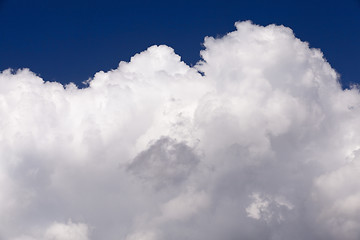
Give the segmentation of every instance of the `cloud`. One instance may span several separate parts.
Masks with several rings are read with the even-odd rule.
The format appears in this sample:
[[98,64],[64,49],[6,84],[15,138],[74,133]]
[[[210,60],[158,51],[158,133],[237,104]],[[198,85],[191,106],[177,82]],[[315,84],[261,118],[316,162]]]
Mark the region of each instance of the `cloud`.
[[155,183],[157,188],[164,187],[168,185],[172,187],[185,181],[196,168],[199,161],[198,157],[195,155],[190,147],[183,143],[177,143],[173,140],[168,138],[160,138],[146,150],[140,153],[134,158],[132,163],[128,166],[128,170],[139,177],[144,179],[145,182]]
[[84,224],[80,224],[82,223],[75,224],[70,221],[69,220],[68,224],[59,223],[55,223],[53,224],[46,230],[45,237],[46,240],[88,240],[88,227]]
[[48,240],[88,240],[88,234],[89,230],[87,225],[82,223],[74,223],[70,220],[69,219],[68,223],[60,223],[56,222],[52,224],[43,232],[41,237],[34,238],[30,236],[27,236],[23,235],[15,239],[18,240],[33,240],[37,239]]
[[308,44],[296,38],[290,28],[273,25],[263,27],[248,22],[236,22],[236,30],[220,38],[205,37],[202,59],[194,68],[187,65],[167,46],[153,46],[131,58],[131,62],[120,62],[119,67],[108,72],[97,72],[82,90],[73,84],[64,86],[59,83],[45,81],[27,69],[2,71],[0,78],[0,239],[21,240],[39,239],[50,240],[85,240],[106,239],[110,240],[215,239],[333,239],[355,240],[360,238],[360,185],[357,180],[360,173],[359,161],[360,141],[360,97],[358,87],[342,90],[338,75],[324,58],[320,50],[309,48]]

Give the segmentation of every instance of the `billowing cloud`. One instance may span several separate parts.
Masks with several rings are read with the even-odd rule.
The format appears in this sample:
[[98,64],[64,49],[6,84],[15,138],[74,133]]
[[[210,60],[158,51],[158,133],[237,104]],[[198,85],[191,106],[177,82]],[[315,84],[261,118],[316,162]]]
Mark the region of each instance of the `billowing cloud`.
[[82,90],[71,84],[64,86],[55,82],[46,82],[28,69],[3,71],[0,75],[0,240],[106,240],[229,239],[334,239],[355,240],[360,238],[360,99],[358,88],[342,90],[337,74],[325,60],[320,50],[309,48],[308,44],[297,39],[289,28],[272,25],[264,27],[247,22],[238,22],[235,31],[220,38],[206,37],[201,55],[203,60],[193,67],[186,65],[168,46],[153,46],[133,57],[130,62],[120,62],[119,67],[108,72],[97,72]]

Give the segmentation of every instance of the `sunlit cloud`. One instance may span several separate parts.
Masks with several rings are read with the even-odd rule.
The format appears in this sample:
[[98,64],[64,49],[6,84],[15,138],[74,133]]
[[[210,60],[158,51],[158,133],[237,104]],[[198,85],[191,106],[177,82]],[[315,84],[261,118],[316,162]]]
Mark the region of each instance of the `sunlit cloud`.
[[202,60],[193,67],[187,66],[171,48],[163,45],[153,46],[131,58],[130,62],[120,62],[118,68],[107,72],[99,71],[81,90],[74,84],[63,85],[55,82],[47,82],[28,69],[4,70],[0,76],[0,239],[21,240],[86,240],[105,239],[109,240],[224,239],[334,239],[355,240],[360,238],[360,123],[360,96],[357,87],[344,90],[339,83],[338,75],[326,60],[319,49],[311,49],[308,44],[296,38],[291,29],[277,25],[257,26],[248,21],[236,23],[236,30],[220,38],[205,37],[205,49],[201,52]]

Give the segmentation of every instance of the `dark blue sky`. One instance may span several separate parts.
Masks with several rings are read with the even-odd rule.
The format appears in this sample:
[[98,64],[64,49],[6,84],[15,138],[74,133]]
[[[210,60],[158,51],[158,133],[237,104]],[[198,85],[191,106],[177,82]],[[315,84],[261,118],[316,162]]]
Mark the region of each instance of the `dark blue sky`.
[[0,0],[0,71],[9,68],[29,68],[48,81],[58,81],[63,83],[74,82],[78,84],[92,76],[96,71],[116,68],[120,60],[128,61],[130,57],[154,44],[165,44],[171,46],[187,64],[195,64],[199,59],[199,52],[202,48],[201,44],[205,36],[220,36],[234,30],[234,22],[241,20],[251,20],[257,24],[265,25],[273,23],[285,25],[292,28],[298,38],[309,42],[311,47],[321,48],[330,63],[342,76],[341,82],[345,85],[354,82],[360,82],[360,0],[299,1],[295,0],[282,1],[250,0],[194,1],[187,0],[169,1],[149,1],[141,0],[123,1],[103,0],[99,1],[71,0],[58,1]]

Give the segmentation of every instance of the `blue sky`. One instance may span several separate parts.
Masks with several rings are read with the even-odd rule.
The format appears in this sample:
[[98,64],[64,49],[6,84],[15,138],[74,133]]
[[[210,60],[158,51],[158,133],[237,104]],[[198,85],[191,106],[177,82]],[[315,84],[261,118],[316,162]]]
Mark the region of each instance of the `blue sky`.
[[286,1],[282,0],[272,1],[259,0],[245,1],[226,0],[220,1],[147,1],[143,0],[125,1],[104,0],[100,1],[85,0],[43,1],[6,0],[0,2],[0,70],[11,68],[29,68],[48,81],[57,81],[63,83],[74,82],[79,84],[101,70],[106,71],[115,68],[121,60],[127,61],[135,54],[154,44],[165,44],[173,48],[187,64],[194,65],[199,59],[199,52],[202,48],[202,43],[205,36],[221,36],[234,30],[234,22],[242,20],[250,20],[257,24],[266,25],[274,23],[291,27],[299,39],[309,42],[311,47],[320,48],[329,62],[341,75],[341,80],[344,85],[355,82],[360,82],[360,2],[356,0],[334,1]]

